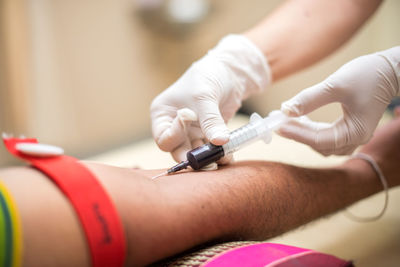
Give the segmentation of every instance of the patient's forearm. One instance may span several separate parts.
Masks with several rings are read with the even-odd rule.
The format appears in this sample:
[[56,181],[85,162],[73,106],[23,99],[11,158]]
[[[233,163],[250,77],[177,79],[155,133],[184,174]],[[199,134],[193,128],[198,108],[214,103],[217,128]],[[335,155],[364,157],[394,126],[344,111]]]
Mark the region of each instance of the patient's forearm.
[[[328,169],[307,169],[277,163],[263,162],[240,162],[219,171],[209,172],[198,172],[172,176],[157,181],[169,203],[174,199],[182,209],[188,210],[178,217],[183,221],[188,221],[197,216],[196,221],[198,228],[194,228],[195,224],[190,225],[191,231],[198,230],[197,236],[201,236],[202,230],[205,226],[213,235],[208,235],[207,238],[248,239],[264,239],[274,236],[326,214],[339,210],[347,205],[381,190],[381,185],[376,175],[367,163],[360,160],[353,160],[344,167]],[[185,229],[185,223],[174,222],[177,228]]]
[[[346,167],[320,170],[300,168],[276,163],[260,162],[242,162],[212,172],[188,172],[154,180],[147,179],[160,171],[153,171],[122,169],[90,163],[85,163],[103,184],[115,203],[123,223],[128,244],[128,255],[126,266],[143,265],[177,253],[194,246],[208,241],[238,239],[263,239],[274,236],[319,217],[337,210],[357,200],[379,191],[381,186],[375,174],[365,162],[353,159]],[[14,196],[21,214],[24,236],[24,265],[29,266],[88,266],[90,261],[85,239],[74,211],[68,201],[50,181],[40,173],[30,168],[14,168],[0,171],[0,176]]]

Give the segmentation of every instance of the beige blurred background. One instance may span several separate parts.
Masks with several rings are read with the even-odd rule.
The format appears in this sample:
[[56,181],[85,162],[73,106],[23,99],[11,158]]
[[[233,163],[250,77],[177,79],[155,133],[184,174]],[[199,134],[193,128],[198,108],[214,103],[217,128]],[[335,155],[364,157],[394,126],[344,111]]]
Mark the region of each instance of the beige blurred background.
[[[70,154],[80,157],[86,157],[134,142],[150,136],[149,106],[153,97],[177,79],[192,62],[200,57],[222,37],[228,33],[239,33],[252,26],[283,1],[247,0],[174,1],[148,0],[0,0],[0,131],[37,137],[41,142],[61,145]],[[333,55],[315,66],[282,81],[269,88],[262,96],[253,97],[245,103],[246,109],[265,115],[271,110],[280,107],[280,103],[302,89],[323,79],[347,61],[357,56],[400,44],[398,28],[400,24],[400,0],[386,0],[373,17],[352,40]],[[338,107],[333,105],[312,114],[313,119],[332,121],[339,113]],[[11,158],[0,148],[0,165],[10,164]]]

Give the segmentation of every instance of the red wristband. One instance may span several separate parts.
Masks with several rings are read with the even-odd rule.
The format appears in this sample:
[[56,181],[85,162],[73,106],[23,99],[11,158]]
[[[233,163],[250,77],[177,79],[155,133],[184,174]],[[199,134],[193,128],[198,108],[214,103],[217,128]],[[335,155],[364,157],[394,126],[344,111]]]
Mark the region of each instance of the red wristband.
[[37,139],[17,138],[4,138],[5,145],[11,154],[17,157],[27,161],[33,166],[41,171],[51,179],[69,199],[77,213],[86,235],[90,250],[92,261],[92,266],[117,267],[123,266],[126,252],[126,244],[122,225],[115,207],[104,189],[91,172],[74,158],[64,155],[43,157],[33,156],[22,153],[17,150],[16,145],[20,143],[37,143]]

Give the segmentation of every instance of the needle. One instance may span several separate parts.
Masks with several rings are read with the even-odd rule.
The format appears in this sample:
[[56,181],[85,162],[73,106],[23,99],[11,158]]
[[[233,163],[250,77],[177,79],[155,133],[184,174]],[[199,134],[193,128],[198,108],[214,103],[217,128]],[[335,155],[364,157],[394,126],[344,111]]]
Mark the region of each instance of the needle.
[[168,174],[168,172],[166,171],[164,172],[162,172],[162,173],[152,177],[151,179],[153,180],[160,177]]
[[189,162],[187,161],[183,161],[179,163],[166,171],[162,173],[152,177],[151,179],[153,180],[159,177],[170,174],[170,173],[174,173],[183,169],[185,169],[189,166]]

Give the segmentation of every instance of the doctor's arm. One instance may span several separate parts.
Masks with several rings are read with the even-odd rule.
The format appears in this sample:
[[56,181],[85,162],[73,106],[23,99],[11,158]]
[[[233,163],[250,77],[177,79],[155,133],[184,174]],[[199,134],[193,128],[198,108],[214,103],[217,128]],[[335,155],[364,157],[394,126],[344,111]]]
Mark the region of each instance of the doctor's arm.
[[[158,174],[161,170],[138,170],[119,168],[87,162],[83,162],[96,176],[114,201],[122,221],[127,242],[127,258],[125,266],[142,266],[181,252],[200,244],[232,240],[261,240],[278,235],[320,217],[337,211],[356,201],[381,191],[382,187],[377,175],[368,163],[359,159],[352,159],[336,167],[315,169],[297,167],[279,163],[257,161],[236,163],[210,172],[186,172],[153,180],[149,179],[152,175]],[[89,254],[84,235],[76,215],[69,202],[55,185],[41,173],[31,167],[18,167],[0,170],[0,179],[8,189],[15,200],[22,221],[23,239],[23,266],[90,266]],[[384,128],[379,130],[373,139],[361,150],[376,160],[386,177],[390,187],[399,186],[400,138],[400,117]]]
[[254,42],[267,58],[271,69],[273,81],[275,81],[311,65],[321,59],[333,52],[351,38],[354,34],[374,12],[379,6],[382,0],[353,0],[355,1],[341,0],[334,1],[326,0],[289,0],[280,6],[257,25],[244,33],[248,38]]

